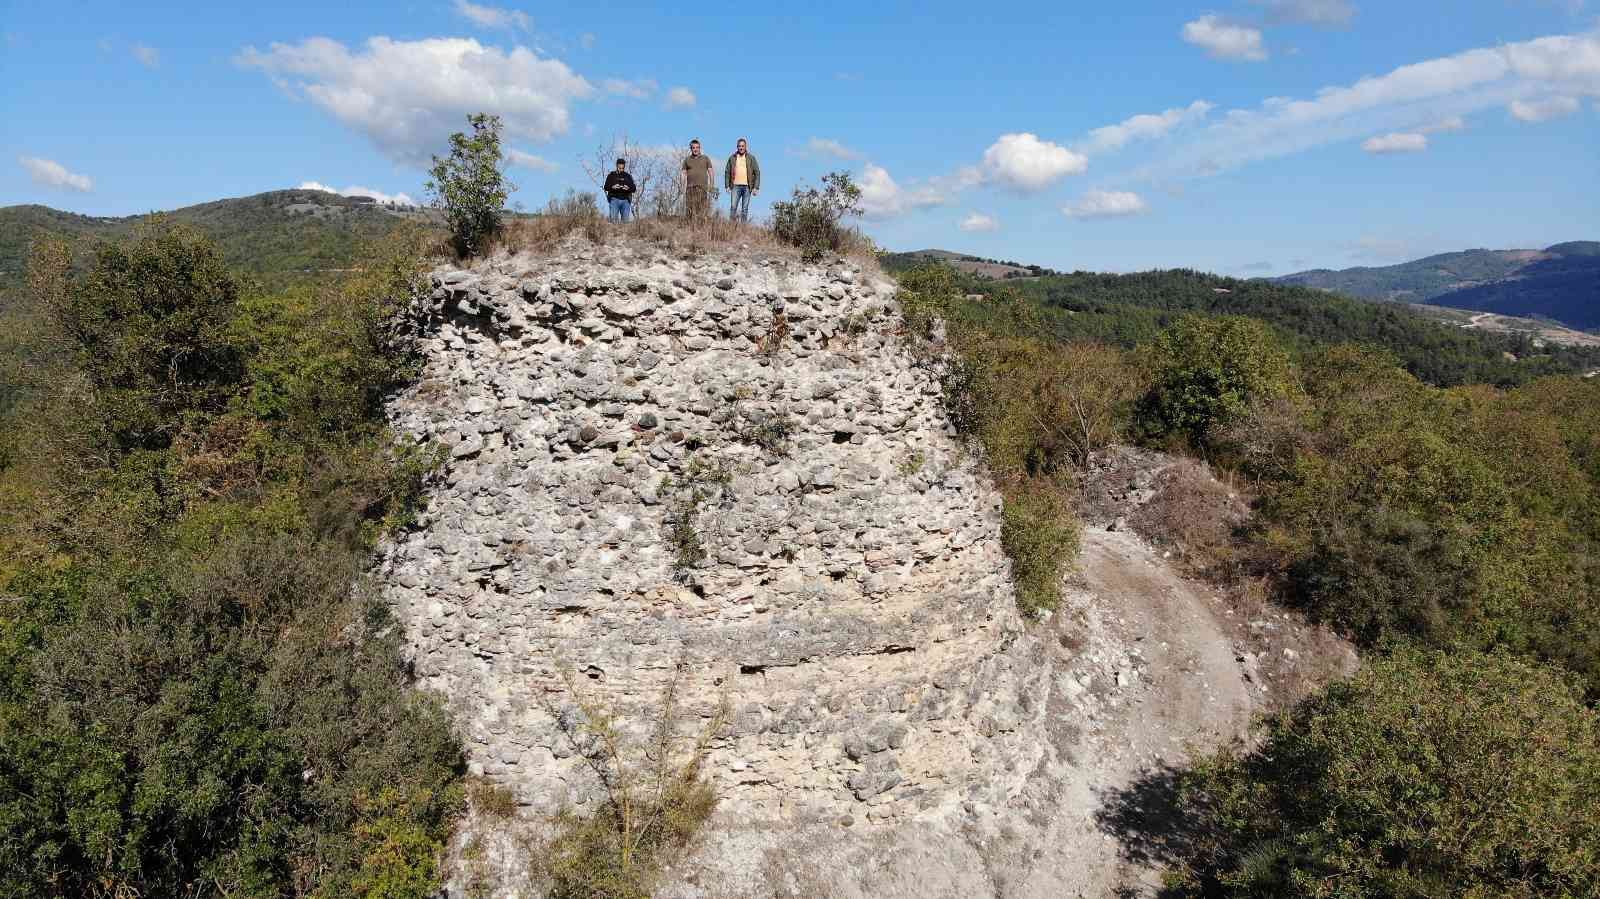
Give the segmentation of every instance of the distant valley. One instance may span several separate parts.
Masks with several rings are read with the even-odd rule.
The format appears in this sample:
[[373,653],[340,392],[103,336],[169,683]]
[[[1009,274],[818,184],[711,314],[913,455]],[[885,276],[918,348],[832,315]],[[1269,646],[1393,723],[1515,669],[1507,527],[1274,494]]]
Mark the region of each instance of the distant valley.
[[1600,241],[1573,241],[1538,250],[1472,250],[1438,255],[1392,266],[1310,271],[1279,277],[1278,282],[1317,288],[1366,299],[1424,304],[1509,316],[1552,320],[1579,330],[1600,329]]

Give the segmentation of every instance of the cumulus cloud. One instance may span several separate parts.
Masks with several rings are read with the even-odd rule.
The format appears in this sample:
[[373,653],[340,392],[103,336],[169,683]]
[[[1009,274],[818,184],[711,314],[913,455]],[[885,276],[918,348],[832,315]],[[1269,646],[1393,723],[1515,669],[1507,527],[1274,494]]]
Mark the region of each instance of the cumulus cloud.
[[400,205],[417,205],[416,201],[404,192],[391,194],[361,186],[351,186],[340,189],[315,181],[305,181],[297,185],[297,189],[323,191],[346,197],[369,197],[380,203]]
[[1378,154],[1413,153],[1425,151],[1428,147],[1428,138],[1422,133],[1392,133],[1370,138],[1363,142],[1362,149],[1369,153]]
[[1119,191],[1091,190],[1082,197],[1078,202],[1062,208],[1062,212],[1069,217],[1087,219],[1122,217],[1138,215],[1148,211],[1148,206],[1142,197],[1135,193]]
[[1119,149],[1131,142],[1162,137],[1180,125],[1204,118],[1215,106],[1207,101],[1197,100],[1188,106],[1171,108],[1157,114],[1142,114],[1133,116],[1119,123],[1094,129],[1077,149],[1090,154]]
[[19,163],[28,173],[34,183],[42,186],[84,192],[90,192],[93,187],[92,179],[85,175],[74,173],[56,161],[48,159],[24,156],[18,158]]
[[508,162],[513,165],[549,173],[556,171],[559,167],[556,163],[534,154],[517,149],[509,149],[506,154]]
[[666,96],[666,105],[668,109],[679,108],[687,108],[695,106],[697,102],[697,96],[689,89],[681,86],[670,89]]
[[287,90],[310,101],[342,123],[366,135],[384,154],[399,162],[421,165],[444,143],[445,135],[465,128],[467,115],[481,111],[500,115],[508,136],[543,142],[565,133],[570,126],[569,104],[593,96],[594,86],[563,64],[519,45],[508,52],[464,38],[432,38],[409,42],[374,36],[357,49],[320,36],[294,44],[273,44],[264,52],[248,46],[238,57],[239,65],[264,71]]
[[1251,0],[1254,4],[1265,8],[1268,21],[1274,24],[1292,23],[1325,26],[1335,26],[1347,24],[1354,18],[1357,9],[1347,0]]
[[1261,30],[1243,25],[1228,23],[1211,13],[1184,25],[1181,34],[1183,41],[1202,48],[1213,58],[1248,61],[1262,61],[1268,58]]
[[948,201],[946,193],[938,187],[931,185],[904,187],[897,183],[883,167],[867,162],[855,182],[861,191],[861,207],[865,216],[869,218],[886,218],[925,208],[942,205]]
[[525,12],[504,8],[477,4],[464,0],[455,0],[454,8],[457,13],[483,28],[498,29],[520,29],[525,31],[531,28],[531,19]]
[[1057,144],[1043,140],[1031,133],[1012,133],[1002,135],[985,152],[983,158],[984,173],[988,177],[1022,192],[1037,192],[1070,175],[1082,174],[1087,168],[1087,157]]
[[136,60],[146,67],[154,69],[160,65],[160,53],[157,49],[144,44],[136,43],[130,49]]
[[959,223],[960,230],[967,232],[991,232],[999,230],[1000,224],[997,218],[983,213],[972,212]]
[[1255,161],[1279,157],[1331,143],[1389,131],[1420,133],[1429,124],[1448,122],[1475,112],[1557,93],[1568,96],[1600,96],[1600,33],[1552,36],[1475,50],[1407,65],[1348,85],[1328,86],[1306,99],[1270,97],[1255,108],[1229,110],[1214,125],[1175,145],[1163,160],[1139,170],[1135,177],[1159,180],[1215,174]]
[[823,138],[813,136],[809,139],[800,151],[802,155],[814,158],[829,157],[849,161],[861,159],[863,155],[836,140]]
[[1509,104],[1508,109],[1513,118],[1525,123],[1540,123],[1566,117],[1578,111],[1581,105],[1577,98],[1569,96],[1555,96],[1534,100],[1514,100]]

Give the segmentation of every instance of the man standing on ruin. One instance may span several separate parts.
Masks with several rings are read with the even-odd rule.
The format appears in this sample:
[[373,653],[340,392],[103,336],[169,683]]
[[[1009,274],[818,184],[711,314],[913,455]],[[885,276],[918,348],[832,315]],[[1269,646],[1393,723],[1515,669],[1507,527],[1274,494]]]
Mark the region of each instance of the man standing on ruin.
[[748,222],[750,198],[759,193],[760,179],[760,168],[755,156],[749,153],[746,139],[741,138],[737,141],[735,153],[729,157],[725,166],[724,181],[731,198],[730,219]]
[[626,170],[626,160],[618,157],[615,170],[607,176],[603,188],[608,200],[610,222],[625,223],[630,222],[632,215],[632,201],[636,188],[634,180]]
[[709,210],[713,165],[708,156],[702,155],[700,142],[696,139],[690,142],[690,156],[684,160],[683,167],[687,213],[690,219],[700,219],[705,217]]

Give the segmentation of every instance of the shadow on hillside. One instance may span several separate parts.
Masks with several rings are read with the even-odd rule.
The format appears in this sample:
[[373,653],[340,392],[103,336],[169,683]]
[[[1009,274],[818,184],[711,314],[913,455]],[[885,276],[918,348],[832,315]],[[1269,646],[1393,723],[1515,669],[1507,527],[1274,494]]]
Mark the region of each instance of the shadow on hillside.
[[[1182,812],[1179,794],[1180,770],[1166,764],[1144,774],[1125,788],[1102,793],[1102,805],[1095,815],[1097,826],[1118,840],[1122,858],[1133,865],[1157,870],[1181,866],[1195,857],[1204,838],[1195,818]],[[1165,899],[1176,899],[1187,894],[1176,889],[1164,889],[1156,895]],[[1142,893],[1125,888],[1116,895],[1132,897]]]

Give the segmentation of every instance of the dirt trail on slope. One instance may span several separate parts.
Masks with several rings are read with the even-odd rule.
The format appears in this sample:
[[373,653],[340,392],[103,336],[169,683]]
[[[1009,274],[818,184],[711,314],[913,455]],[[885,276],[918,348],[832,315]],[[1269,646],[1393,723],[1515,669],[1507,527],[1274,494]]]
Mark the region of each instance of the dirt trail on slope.
[[1075,763],[1062,772],[1054,818],[1024,879],[1014,885],[997,884],[996,896],[1034,898],[1155,895],[1166,850],[1179,838],[1171,807],[1171,771],[1187,761],[1186,746],[1210,748],[1244,733],[1261,694],[1249,682],[1217,600],[1207,588],[1181,576],[1171,564],[1131,532],[1091,528],[1084,531],[1079,573],[1067,592],[1058,627],[1066,640],[1082,639],[1083,651],[1064,676],[1062,696],[1077,708],[1063,708],[1062,720],[1076,725],[1077,739],[1069,754]]

